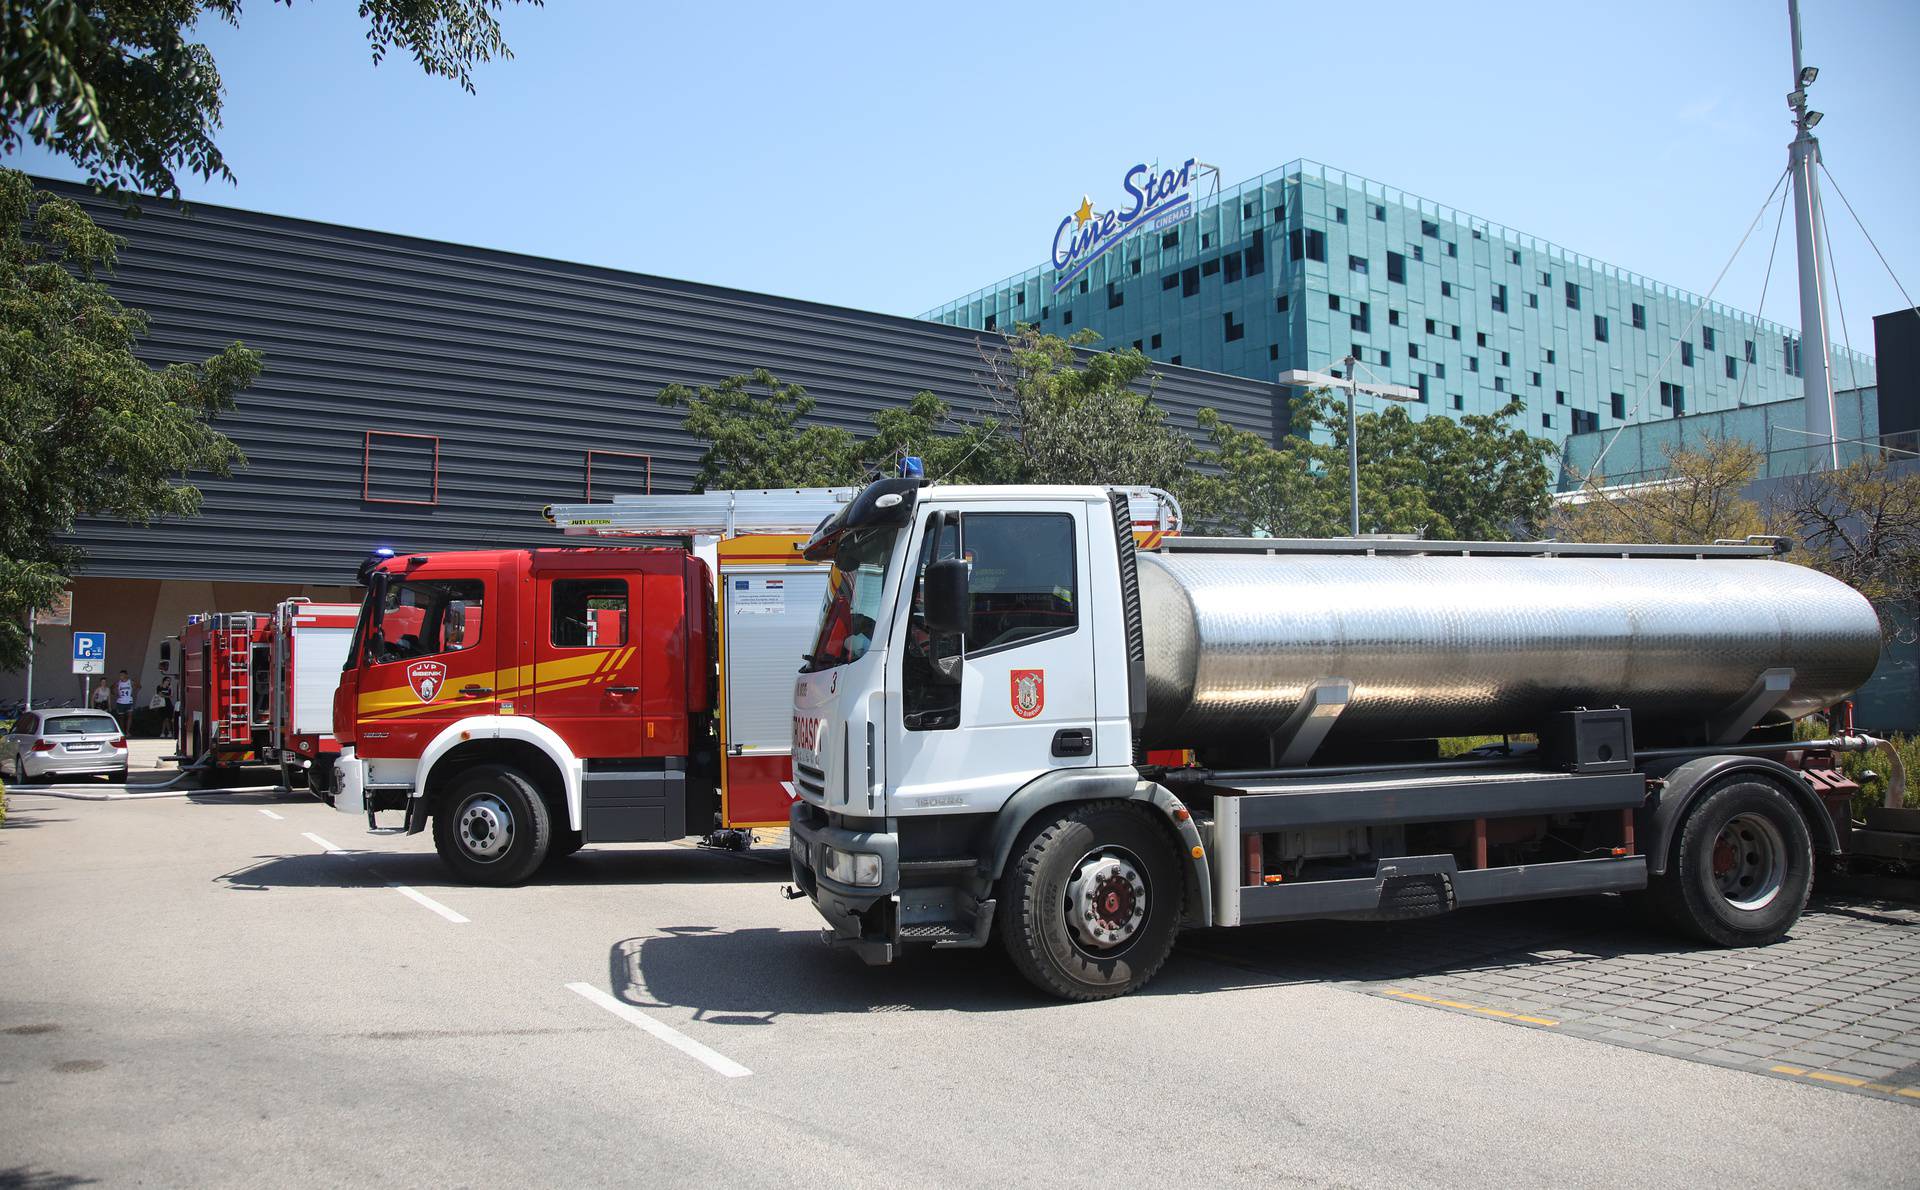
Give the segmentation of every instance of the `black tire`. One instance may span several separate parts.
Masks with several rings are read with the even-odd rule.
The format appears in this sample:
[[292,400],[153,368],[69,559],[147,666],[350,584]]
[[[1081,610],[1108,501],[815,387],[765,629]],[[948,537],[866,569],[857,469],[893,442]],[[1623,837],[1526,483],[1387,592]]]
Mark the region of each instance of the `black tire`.
[[553,840],[549,807],[533,783],[520,770],[504,765],[481,765],[460,774],[436,801],[433,816],[433,832],[438,855],[456,877],[469,883],[494,886],[523,884],[544,863]]
[[[1122,996],[1145,985],[1158,971],[1170,953],[1183,912],[1184,886],[1181,857],[1169,832],[1138,802],[1106,801],[1078,805],[1033,828],[1001,881],[996,925],[1004,948],[1020,973],[1042,991],[1065,1000],[1092,1001]],[[1093,872],[1108,858],[1121,863],[1099,879],[1117,883],[1106,896],[1091,899],[1114,913],[1112,941],[1101,942],[1070,926],[1068,902],[1075,875]],[[1142,915],[1136,924],[1127,916],[1135,909]],[[1141,879],[1136,886],[1126,872]]]
[[1761,946],[1777,941],[1797,922],[1811,891],[1814,868],[1812,841],[1808,825],[1788,792],[1769,780],[1740,775],[1703,792],[1687,810],[1668,860],[1668,873],[1650,881],[1649,901],[1669,925],[1685,935],[1723,947]]
[[129,772],[128,768],[122,767],[107,774],[109,783],[124,786],[128,783]]

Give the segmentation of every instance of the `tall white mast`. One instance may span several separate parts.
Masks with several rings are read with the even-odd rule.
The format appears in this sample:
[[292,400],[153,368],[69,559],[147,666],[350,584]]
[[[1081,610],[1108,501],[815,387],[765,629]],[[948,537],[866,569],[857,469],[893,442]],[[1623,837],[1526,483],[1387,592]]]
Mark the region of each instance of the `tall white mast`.
[[1810,130],[1821,120],[1821,113],[1808,110],[1806,92],[1817,76],[1817,68],[1803,66],[1798,0],[1788,0],[1792,44],[1793,88],[1788,96],[1796,134],[1789,147],[1789,167],[1793,184],[1801,316],[1800,356],[1805,404],[1805,428],[1812,444],[1823,444],[1830,468],[1839,468],[1838,436],[1831,383],[1830,334],[1824,288],[1828,257],[1816,171],[1820,160],[1819,143]]

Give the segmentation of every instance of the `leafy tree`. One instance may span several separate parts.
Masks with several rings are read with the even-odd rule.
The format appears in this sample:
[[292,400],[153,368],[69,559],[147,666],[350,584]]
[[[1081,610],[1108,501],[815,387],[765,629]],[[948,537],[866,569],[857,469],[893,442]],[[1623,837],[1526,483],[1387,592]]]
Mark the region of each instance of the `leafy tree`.
[[25,617],[30,609],[49,605],[81,562],[79,551],[60,540],[81,516],[109,516],[144,524],[161,517],[194,515],[201,494],[182,477],[191,470],[223,475],[244,462],[239,449],[208,422],[260,373],[260,355],[236,342],[205,362],[150,368],[132,350],[149,325],[145,315],[114,300],[101,279],[115,264],[120,240],[97,226],[76,203],[34,189],[21,172],[0,169],[0,651],[0,665],[19,665],[26,655]]
[[845,428],[801,424],[816,404],[800,385],[784,384],[764,368],[695,390],[676,384],[663,389],[657,397],[660,404],[686,408],[686,433],[706,443],[694,490],[848,485],[860,482],[864,474],[857,439]]
[[1894,470],[1883,457],[1869,457],[1839,470],[1808,474],[1788,484],[1768,509],[1776,528],[1799,538],[1802,549],[1791,555],[1855,587],[1875,603],[1889,632],[1911,639],[1914,604],[1920,589],[1920,469]]
[[1015,478],[1026,483],[1146,485],[1178,490],[1186,483],[1194,445],[1184,432],[1168,424],[1153,398],[1153,362],[1132,349],[1093,353],[1081,363],[1074,349],[1098,341],[1093,331],[1081,331],[1068,340],[1023,326],[987,357],[992,396],[1008,423]]
[[945,482],[981,484],[1017,482],[1016,464],[1008,438],[997,420],[990,418],[967,424],[954,418],[948,406],[931,392],[916,393],[906,407],[883,409],[872,416],[875,434],[860,445],[860,456],[867,474],[893,473],[904,456],[921,456],[928,474]]
[[1665,477],[1624,486],[1608,487],[1603,476],[1589,477],[1575,499],[1560,504],[1554,518],[1554,535],[1565,541],[1698,544],[1768,532],[1758,504],[1741,494],[1758,473],[1762,453],[1742,440],[1708,438],[1697,451],[1667,447]]
[[[206,178],[233,178],[213,138],[222,116],[222,83],[208,47],[190,40],[194,24],[208,15],[236,26],[241,16],[242,0],[5,0],[0,3],[0,155],[14,151],[25,141],[48,147],[86,170],[92,183],[106,187],[132,186],[177,198],[174,169],[183,167]],[[431,75],[450,79],[472,93],[471,67],[496,57],[511,58],[495,16],[506,0],[359,0],[375,65],[397,46]]]
[[[1524,406],[1516,400],[1493,414],[1454,419],[1437,415],[1415,420],[1398,404],[1357,418],[1362,531],[1417,534],[1433,539],[1503,540],[1517,533],[1531,534],[1548,514],[1551,443],[1528,434],[1514,423]],[[1290,435],[1276,448],[1256,434],[1228,426],[1210,409],[1200,414],[1210,447],[1201,457],[1212,469],[1191,482],[1189,516],[1220,531],[1315,537],[1341,535],[1349,531],[1349,487],[1344,396],[1313,389],[1292,399]]]

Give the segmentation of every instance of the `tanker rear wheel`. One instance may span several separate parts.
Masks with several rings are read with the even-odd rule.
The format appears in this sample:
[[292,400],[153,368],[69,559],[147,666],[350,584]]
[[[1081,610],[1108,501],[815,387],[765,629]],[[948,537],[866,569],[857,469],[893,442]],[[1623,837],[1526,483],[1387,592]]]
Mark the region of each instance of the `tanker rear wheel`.
[[1039,989],[1062,999],[1089,1001],[1118,997],[1145,985],[1158,971],[1171,951],[1181,917],[1184,886],[1179,857],[1169,833],[1138,803],[1111,801],[1075,806],[1033,832],[1001,881],[997,929],[1003,946],[1019,972]]
[[1792,797],[1774,782],[1750,777],[1737,777],[1707,790],[1687,809],[1665,875],[1652,879],[1649,890],[1652,905],[1678,932],[1724,947],[1760,946],[1780,940],[1797,921],[1811,893],[1814,863],[1811,833]]

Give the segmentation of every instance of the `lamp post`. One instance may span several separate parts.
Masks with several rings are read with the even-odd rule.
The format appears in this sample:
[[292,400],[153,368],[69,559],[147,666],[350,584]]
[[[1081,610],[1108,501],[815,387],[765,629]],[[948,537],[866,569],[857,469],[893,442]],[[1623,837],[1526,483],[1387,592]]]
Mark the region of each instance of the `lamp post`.
[[1803,382],[1806,429],[1820,441],[1832,470],[1839,467],[1838,436],[1831,383],[1830,336],[1823,278],[1829,265],[1816,169],[1820,161],[1819,141],[1810,133],[1823,114],[1808,109],[1807,92],[1819,74],[1817,68],[1803,64],[1800,20],[1797,0],[1788,0],[1794,85],[1787,97],[1796,134],[1789,146],[1789,167],[1793,183],[1797,258],[1800,286],[1801,331],[1799,364]]
[[1346,388],[1347,445],[1349,467],[1350,535],[1357,537],[1360,533],[1360,510],[1357,439],[1357,395],[1364,392],[1387,399],[1405,402],[1418,402],[1418,391],[1408,386],[1379,383],[1361,383],[1358,378],[1359,361],[1350,354],[1343,360],[1345,376],[1340,377],[1320,372],[1296,369],[1282,372],[1278,379],[1279,384],[1292,387]]

